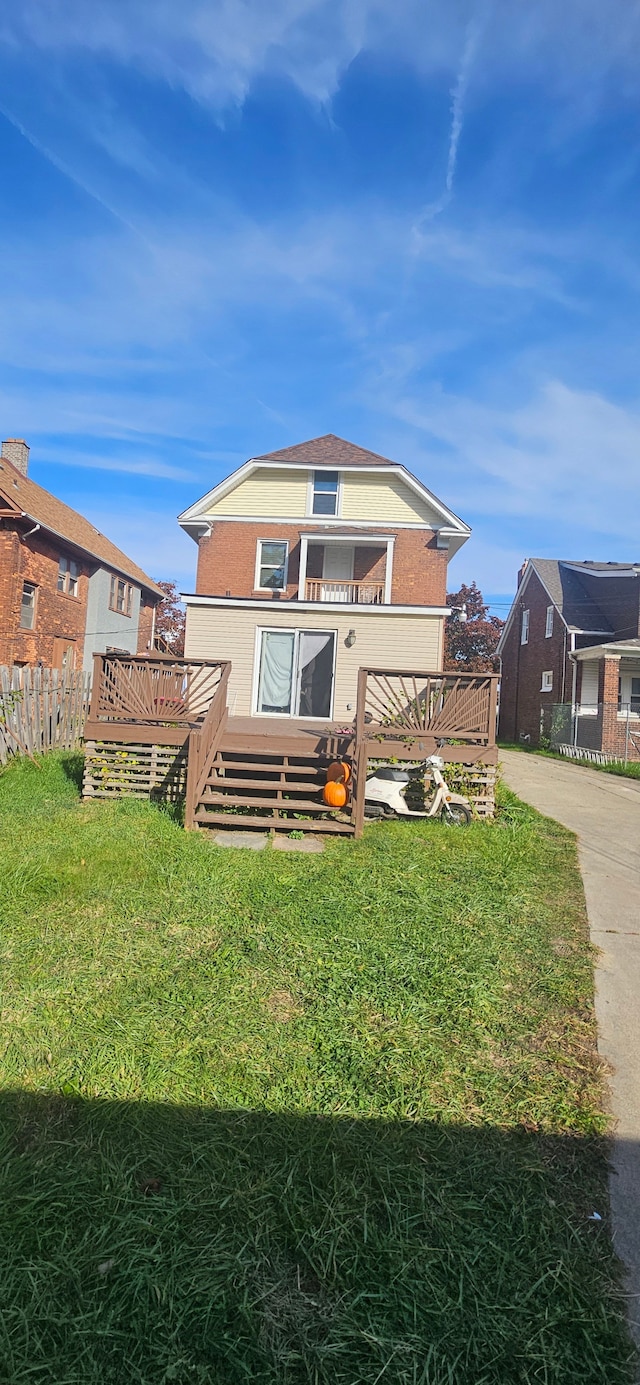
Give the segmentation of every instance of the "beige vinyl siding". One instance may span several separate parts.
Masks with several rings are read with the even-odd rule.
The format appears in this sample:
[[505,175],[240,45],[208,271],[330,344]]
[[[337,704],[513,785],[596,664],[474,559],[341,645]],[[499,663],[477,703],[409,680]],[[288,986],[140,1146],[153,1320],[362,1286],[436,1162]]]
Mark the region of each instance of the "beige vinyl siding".
[[248,518],[279,518],[304,517],[306,513],[308,473],[304,471],[265,469],[257,470],[209,508],[207,515],[242,516]]
[[[396,668],[441,669],[443,617],[395,614],[363,615],[356,612],[342,612],[337,608],[314,611],[295,609],[288,603],[284,609],[274,602],[263,613],[252,608],[187,606],[186,658],[230,659],[232,663],[228,702],[231,715],[248,715],[252,714],[256,650],[256,628],[278,628],[337,631],[336,666],[333,708],[333,719],[352,718],[355,713],[358,669],[362,666]],[[350,649],[343,642],[350,629],[356,631],[356,642]]]
[[345,473],[343,477],[341,519],[346,520],[372,521],[381,524],[389,524],[397,522],[422,523],[431,526],[441,524],[443,519],[399,477],[388,474],[377,476]]

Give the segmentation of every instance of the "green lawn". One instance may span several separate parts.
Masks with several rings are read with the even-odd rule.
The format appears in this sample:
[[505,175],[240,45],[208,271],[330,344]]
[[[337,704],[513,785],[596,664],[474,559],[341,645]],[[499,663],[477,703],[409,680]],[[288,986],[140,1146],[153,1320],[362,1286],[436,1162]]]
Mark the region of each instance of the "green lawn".
[[594,1049],[592,966],[573,838],[508,796],[500,820],[462,830],[435,823],[374,824],[359,843],[332,840],[321,857],[219,850],[200,835],[187,834],[160,808],[135,802],[80,804],[74,756],[52,756],[39,769],[24,760],[0,775],[3,1091],[0,1097],[0,1381],[9,1385],[236,1385],[379,1385],[622,1385],[632,1371],[608,1224],[602,1080]]

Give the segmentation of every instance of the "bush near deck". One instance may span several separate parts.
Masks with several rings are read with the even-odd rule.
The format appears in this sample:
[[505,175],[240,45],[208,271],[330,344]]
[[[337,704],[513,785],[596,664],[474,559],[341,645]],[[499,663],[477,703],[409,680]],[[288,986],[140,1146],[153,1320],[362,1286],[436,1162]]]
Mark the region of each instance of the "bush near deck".
[[591,955],[573,837],[505,793],[497,822],[456,830],[431,821],[372,825],[361,842],[331,842],[321,856],[221,851],[200,835],[184,833],[167,812],[143,802],[79,802],[75,758],[52,755],[41,766],[16,762],[0,777],[3,1057],[0,1103],[0,1378],[14,1384],[75,1385],[182,1382],[383,1385],[620,1385],[632,1376],[608,1221],[602,1079],[595,1052]]

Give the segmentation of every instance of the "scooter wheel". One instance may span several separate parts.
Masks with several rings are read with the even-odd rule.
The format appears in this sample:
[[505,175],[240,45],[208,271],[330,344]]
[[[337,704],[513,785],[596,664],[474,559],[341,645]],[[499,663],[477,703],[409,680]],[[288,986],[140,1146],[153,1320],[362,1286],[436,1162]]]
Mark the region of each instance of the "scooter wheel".
[[441,815],[442,820],[450,825],[456,825],[465,826],[470,824],[472,818],[471,811],[465,805],[453,803],[451,804],[444,804]]

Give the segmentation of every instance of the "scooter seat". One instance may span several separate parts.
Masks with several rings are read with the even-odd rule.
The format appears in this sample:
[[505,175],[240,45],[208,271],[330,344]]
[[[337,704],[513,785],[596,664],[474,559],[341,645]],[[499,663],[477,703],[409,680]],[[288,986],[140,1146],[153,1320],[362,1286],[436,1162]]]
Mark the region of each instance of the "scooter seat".
[[391,766],[383,766],[375,771],[373,774],[368,776],[368,780],[375,778],[381,780],[405,784],[409,782],[411,777],[407,771]]

